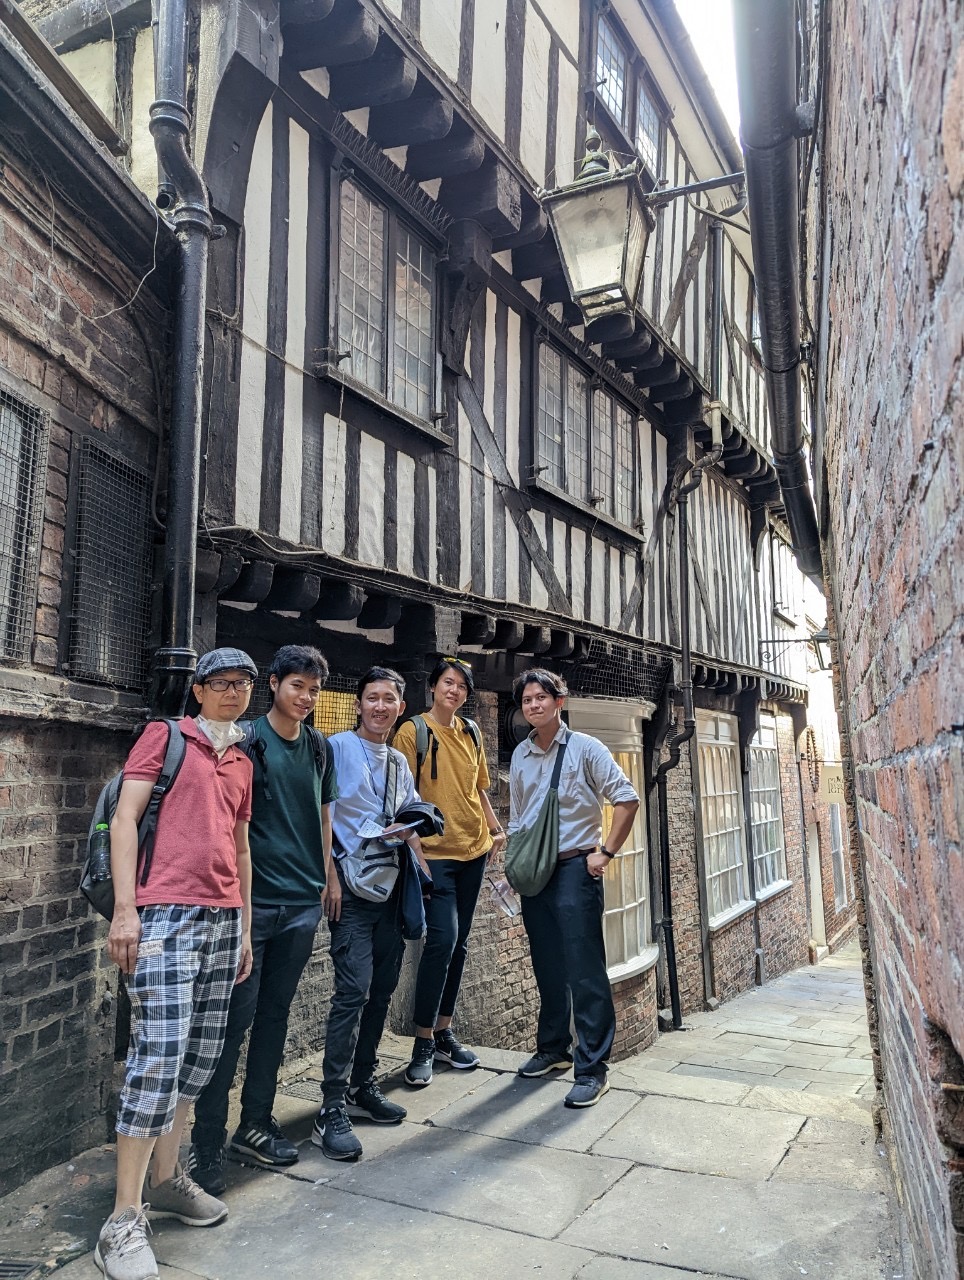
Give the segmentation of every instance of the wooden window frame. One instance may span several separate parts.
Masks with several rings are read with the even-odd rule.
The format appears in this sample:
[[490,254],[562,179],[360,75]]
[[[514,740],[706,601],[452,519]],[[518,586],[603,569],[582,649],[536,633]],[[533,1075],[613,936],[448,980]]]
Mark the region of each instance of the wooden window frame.
[[[596,12],[591,41],[588,97],[595,110],[595,121],[597,128],[601,123],[603,136],[613,130],[617,144],[613,147],[638,158],[643,168],[644,185],[651,190],[665,174],[667,126],[672,113],[645,61],[612,11]],[[623,118],[619,120],[600,89],[599,66],[600,25],[605,24],[613,38],[613,42],[623,55],[625,72]],[[643,89],[659,121],[659,135],[656,148],[657,161],[655,170],[648,155],[641,152],[637,144],[639,123],[639,92]]]

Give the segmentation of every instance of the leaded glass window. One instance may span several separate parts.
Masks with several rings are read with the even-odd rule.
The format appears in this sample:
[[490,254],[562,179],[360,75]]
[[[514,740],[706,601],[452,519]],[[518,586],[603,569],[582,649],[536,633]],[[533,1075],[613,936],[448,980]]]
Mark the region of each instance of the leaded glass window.
[[750,774],[751,832],[755,885],[757,895],[771,886],[786,879],[786,863],[778,751],[775,718],[761,713],[759,728],[749,748]]
[[703,843],[707,899],[710,924],[749,901],[749,897],[737,726],[735,717],[720,714],[700,713],[697,718]]

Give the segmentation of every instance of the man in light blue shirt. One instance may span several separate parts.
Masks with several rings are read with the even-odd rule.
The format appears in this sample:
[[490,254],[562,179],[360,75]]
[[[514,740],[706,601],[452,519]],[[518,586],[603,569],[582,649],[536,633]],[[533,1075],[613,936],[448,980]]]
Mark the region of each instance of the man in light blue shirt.
[[[510,770],[510,841],[513,831],[533,825],[545,799],[560,750],[564,752],[559,782],[559,852],[557,866],[546,886],[536,895],[522,897],[522,909],[540,1000],[536,1053],[518,1072],[525,1077],[537,1077],[574,1065],[575,1084],[564,1099],[567,1107],[592,1107],[608,1089],[607,1061],[615,1036],[615,1012],[607,971],[602,924],[604,901],[602,878],[609,863],[630,834],[639,805],[639,796],[606,747],[594,737],[569,730],[561,718],[568,690],[562,678],[544,669],[531,669],[518,678],[513,692],[533,732],[513,752]],[[613,805],[614,813],[606,845],[601,844],[603,800]],[[570,1021],[574,1020],[577,1039],[574,1056],[570,1056]]]

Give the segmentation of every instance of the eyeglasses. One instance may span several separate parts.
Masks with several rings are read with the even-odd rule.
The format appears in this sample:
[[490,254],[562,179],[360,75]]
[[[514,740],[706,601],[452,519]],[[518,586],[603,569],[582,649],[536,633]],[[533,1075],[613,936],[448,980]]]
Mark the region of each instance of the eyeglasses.
[[444,656],[443,661],[447,663],[451,663],[459,666],[471,671],[472,669],[471,664],[464,660],[454,656]]
[[222,678],[214,678],[205,682],[206,686],[215,692],[221,693],[225,692],[230,688],[242,693],[250,690],[253,686],[253,680],[249,678],[241,678],[233,680],[229,680]]

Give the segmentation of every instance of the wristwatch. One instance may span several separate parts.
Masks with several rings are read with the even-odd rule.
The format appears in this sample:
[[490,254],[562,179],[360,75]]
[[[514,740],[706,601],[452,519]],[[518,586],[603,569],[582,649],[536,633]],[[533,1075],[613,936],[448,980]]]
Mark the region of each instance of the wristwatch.
[[488,831],[489,835],[493,837],[504,834],[504,830],[501,828],[497,828],[491,829],[491,827]]
[[614,852],[610,851],[604,846],[599,846],[598,852],[607,858],[607,859],[612,860],[616,856]]

